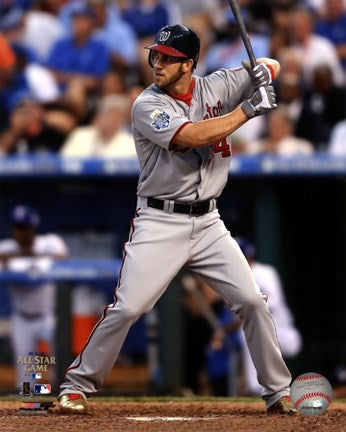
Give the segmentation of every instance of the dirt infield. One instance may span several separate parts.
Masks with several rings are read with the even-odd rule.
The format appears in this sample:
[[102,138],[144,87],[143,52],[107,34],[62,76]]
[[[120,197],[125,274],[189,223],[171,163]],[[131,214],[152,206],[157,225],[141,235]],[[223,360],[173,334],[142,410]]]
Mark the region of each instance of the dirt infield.
[[90,414],[86,415],[62,415],[57,411],[57,407],[53,408],[49,414],[43,415],[21,415],[17,412],[21,402],[0,402],[0,431],[20,431],[36,430],[60,432],[76,431],[125,432],[176,432],[180,431],[197,432],[255,432],[310,432],[314,431],[323,432],[339,432],[346,431],[346,404],[333,402],[327,412],[317,417],[267,415],[262,402],[206,402],[202,401],[190,402],[100,402],[95,400],[89,402]]

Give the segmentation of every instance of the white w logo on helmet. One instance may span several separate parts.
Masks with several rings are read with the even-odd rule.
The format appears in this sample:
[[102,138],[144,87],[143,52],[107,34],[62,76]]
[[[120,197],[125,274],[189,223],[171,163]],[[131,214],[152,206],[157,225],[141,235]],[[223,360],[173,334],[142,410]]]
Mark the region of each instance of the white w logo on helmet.
[[162,31],[159,36],[159,41],[162,42],[167,41],[170,36],[171,32],[169,31]]

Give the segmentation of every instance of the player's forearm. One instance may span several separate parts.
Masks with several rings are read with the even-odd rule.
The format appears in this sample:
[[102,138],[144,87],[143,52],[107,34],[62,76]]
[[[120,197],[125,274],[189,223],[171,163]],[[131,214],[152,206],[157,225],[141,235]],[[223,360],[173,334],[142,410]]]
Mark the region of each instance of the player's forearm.
[[183,128],[181,130],[175,138],[173,142],[181,147],[197,148],[213,144],[213,143],[221,140],[229,135],[245,123],[249,119],[241,108],[240,106],[233,111],[223,116],[200,121],[195,123],[189,124]]
[[272,78],[273,80],[277,78],[280,73],[281,68],[279,63],[277,60],[269,58],[260,58],[256,59],[257,63],[264,63],[271,69],[272,73]]

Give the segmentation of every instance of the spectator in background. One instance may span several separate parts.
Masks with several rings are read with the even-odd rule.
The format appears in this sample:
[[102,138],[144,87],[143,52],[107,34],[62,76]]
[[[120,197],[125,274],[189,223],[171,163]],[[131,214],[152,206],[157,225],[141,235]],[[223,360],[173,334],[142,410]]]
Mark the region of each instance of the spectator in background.
[[114,4],[107,0],[87,0],[90,6],[94,12],[96,17],[96,37],[105,44],[111,57],[112,64],[117,68],[121,70],[126,70],[137,65],[137,40],[134,29],[122,19]]
[[[9,286],[9,291],[12,304],[11,328],[11,334],[13,353],[13,359],[17,369],[17,384],[19,385],[25,381],[32,381],[31,374],[25,373],[23,364],[17,363],[19,356],[28,356],[30,352],[38,352],[43,351],[50,354],[54,353],[55,307],[55,284],[48,282],[44,282],[37,284],[30,284],[26,285],[16,284]],[[48,272],[54,260],[60,260],[66,258],[68,253],[67,247],[61,238],[54,234],[48,234],[42,235],[38,234],[40,219],[36,210],[27,206],[19,205],[14,208],[12,215],[12,238],[0,241],[0,268],[15,271],[27,271],[38,270]]]
[[314,25],[314,18],[312,14],[309,10],[301,8],[297,8],[292,12],[291,19],[291,26],[294,48],[299,56],[302,65],[303,75],[306,83],[310,85],[313,79],[312,75],[315,68],[323,64],[328,65],[333,74],[333,81],[335,85],[344,85],[345,81],[345,76],[334,45],[326,38],[313,33]]
[[26,63],[32,63],[34,60],[34,56],[32,52],[28,50],[22,45],[21,41],[24,28],[24,12],[16,7],[12,9],[6,10],[6,12],[0,20],[0,28],[5,40],[11,47],[14,61],[11,68],[7,68],[6,75],[6,81],[0,89],[0,96],[2,108],[2,114],[0,124],[0,131],[4,130],[8,125],[12,102],[18,93],[29,92],[29,83],[20,67],[21,59],[16,58],[16,53],[14,51],[14,46],[17,52],[20,51],[22,58],[24,55]]
[[131,116],[132,106],[134,102],[144,89],[144,87],[140,85],[134,85],[129,88],[127,92],[127,97],[129,102],[128,105],[128,109],[126,115],[126,129],[132,134]]
[[280,52],[285,47],[289,46],[291,37],[291,14],[293,2],[289,0],[281,0],[274,3],[272,7],[271,24],[271,33],[270,37],[271,41],[271,58],[279,58]]
[[314,69],[312,77],[312,88],[306,93],[301,113],[296,126],[296,135],[312,142],[317,149],[324,150],[329,142],[331,131],[335,124],[344,118],[346,99],[346,91],[345,87],[341,88],[337,87],[333,82],[332,70],[326,65],[320,65]]
[[128,98],[126,117],[125,124],[125,128],[128,132],[132,134],[131,119],[131,112],[133,103],[140,94],[144,89],[144,87],[140,85],[136,85],[128,86],[124,78],[124,74],[117,70],[110,70],[106,75],[101,84],[100,95],[101,99],[111,95],[122,95]]
[[109,70],[104,77],[101,83],[100,93],[101,97],[109,95],[120,94],[124,94],[126,91],[126,83],[124,78],[124,74],[117,70]]
[[330,40],[334,45],[345,72],[346,72],[346,8],[344,0],[325,0],[325,5],[322,17],[316,22],[315,31],[318,35],[322,36]]
[[208,16],[213,19],[214,14],[219,12],[220,7],[217,1],[211,0],[191,0],[187,1],[183,0],[169,0],[165,3],[175,3],[180,9],[181,17],[185,26],[190,26],[192,21],[194,22],[196,18],[203,16]]
[[[24,38],[26,17],[24,13],[21,9],[15,8],[7,12],[7,13],[0,22],[3,33],[5,37],[10,44],[16,55],[16,61],[10,77],[4,90],[4,95],[7,102],[7,111],[13,97],[20,92],[24,91],[32,94],[35,99],[41,102],[51,102],[55,100],[61,95],[54,78],[50,72],[42,66],[37,63],[36,53],[27,46]],[[8,113],[7,113],[3,126],[7,125]],[[40,40],[45,39],[40,36]]]
[[346,156],[346,119],[336,124],[333,129],[331,135],[330,144],[329,142],[328,150],[329,154],[337,156]]
[[[227,27],[220,40],[213,44],[206,55],[206,59],[205,60],[207,73],[222,68],[227,68],[238,67],[244,59],[248,58],[244,45],[240,36],[238,26],[231,11],[227,11]],[[251,34],[251,41],[256,58],[268,57],[270,49],[268,37],[260,34],[255,31],[254,24],[248,12],[243,8],[242,15],[248,29]]]
[[87,98],[89,94],[99,88],[99,80],[104,76],[107,71],[109,63],[109,59],[106,47],[101,41],[97,40],[93,36],[95,20],[95,15],[92,9],[84,5],[80,5],[74,9],[72,16],[72,36],[57,41],[52,50],[47,61],[47,65],[51,70],[56,78],[62,89],[66,91],[66,103],[81,120],[86,113]]
[[125,96],[114,95],[104,97],[100,102],[99,109],[93,124],[89,126],[81,127],[74,130],[68,138],[62,149],[61,154],[66,157],[86,158],[91,157],[109,158],[130,157],[136,156],[136,151],[132,135],[125,130],[125,126],[128,101]]
[[64,30],[57,15],[62,4],[62,0],[35,0],[33,4],[33,8],[29,10],[25,17],[25,24],[24,31],[22,35],[22,43],[28,48],[35,53],[36,58],[40,63],[44,64],[55,42],[63,36]]
[[283,105],[279,105],[278,109],[268,114],[268,133],[266,137],[260,140],[248,143],[247,153],[252,154],[264,153],[267,154],[275,154],[284,156],[303,155],[312,154],[314,150],[312,144],[305,140],[293,136],[294,128],[294,124],[288,113],[288,108]]
[[19,94],[17,98],[13,103],[14,105],[13,110],[10,115],[9,126],[0,136],[0,154],[12,154],[14,153],[21,154],[47,152],[58,152],[64,141],[68,132],[74,127],[74,119],[67,114],[61,113],[49,113],[36,101],[24,94]]
[[0,79],[1,77],[0,86],[0,90],[2,90],[7,82],[5,78],[9,75],[9,73],[13,68],[15,64],[15,55],[13,51],[6,40],[4,36],[0,33],[0,73],[1,71]]
[[303,102],[303,84],[301,64],[295,51],[290,48],[285,48],[280,51],[279,61],[281,66],[281,73],[274,85],[277,93],[279,103],[284,103],[287,107],[290,118],[296,123],[300,115]]
[[[10,9],[1,17],[0,22],[0,30],[6,39],[9,44],[16,43],[21,44],[25,26],[25,14],[23,10],[16,7],[17,8]],[[32,54],[33,58],[34,58],[33,52]]]
[[27,10],[31,8],[34,0],[1,0],[0,5],[0,15],[4,10],[5,12],[11,9],[17,7],[21,8],[23,10]]
[[115,3],[109,0],[78,0],[67,4],[60,10],[60,18],[62,23],[67,31],[71,33],[71,16],[73,16],[75,10],[81,7],[89,7],[92,11],[94,15],[94,37],[99,41],[106,46],[111,62],[117,69],[124,70],[134,67],[137,63],[137,39],[134,30],[121,17],[118,9]]
[[197,66],[194,72],[195,75],[200,76],[204,76],[206,73],[206,54],[208,53],[209,49],[214,41],[214,36],[213,23],[210,14],[202,11],[199,13],[193,14],[189,16],[184,17],[184,22],[186,22],[188,27],[190,28],[198,34],[200,38],[200,45],[201,45],[198,62]]
[[139,39],[155,35],[160,28],[168,24],[169,22],[168,10],[160,0],[139,0],[135,1],[131,0],[128,4],[127,8],[123,10],[122,15],[123,19],[134,29]]
[[97,86],[97,79],[103,77],[107,70],[108,66],[108,56],[104,44],[98,41],[93,38],[95,15],[91,8],[84,6],[80,6],[73,11],[72,18],[72,36],[57,41],[50,54],[47,63],[49,67],[53,70],[59,82],[64,85],[74,78],[84,81],[86,87],[92,89]]
[[14,72],[12,80],[14,83],[22,82],[23,86],[17,90],[21,91],[26,90],[34,99],[41,103],[51,103],[57,101],[60,97],[60,91],[57,83],[52,73],[46,68],[38,64],[31,61],[28,51],[22,46],[18,44],[12,44],[12,48],[16,56],[16,68]]
[[6,40],[0,32],[0,116],[1,120],[0,125],[0,130],[1,132],[8,122],[9,109],[8,108],[8,91],[7,86],[11,79],[15,65],[16,60],[15,55],[13,51],[8,44]]

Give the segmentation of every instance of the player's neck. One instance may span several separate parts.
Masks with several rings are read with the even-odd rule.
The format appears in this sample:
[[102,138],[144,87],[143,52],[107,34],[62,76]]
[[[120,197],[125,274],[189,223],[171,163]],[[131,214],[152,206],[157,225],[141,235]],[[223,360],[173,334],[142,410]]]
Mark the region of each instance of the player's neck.
[[182,95],[186,95],[189,91],[191,86],[192,81],[192,77],[191,74],[187,74],[189,75],[184,75],[180,80],[170,85],[165,88],[165,92],[171,95],[178,96]]

